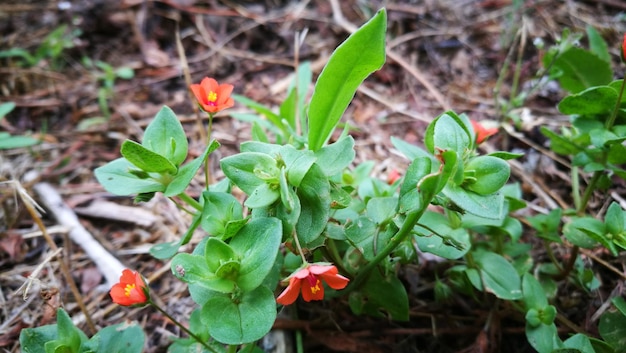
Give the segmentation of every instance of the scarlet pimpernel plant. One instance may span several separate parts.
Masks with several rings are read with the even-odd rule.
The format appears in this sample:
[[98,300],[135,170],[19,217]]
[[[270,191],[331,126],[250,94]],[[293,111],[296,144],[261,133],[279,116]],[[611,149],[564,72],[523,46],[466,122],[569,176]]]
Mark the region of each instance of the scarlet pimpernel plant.
[[[387,316],[390,320],[409,321],[409,297],[400,273],[401,265],[418,263],[418,250],[450,261],[438,276],[434,295],[443,301],[454,294],[482,298],[497,307],[492,312],[518,310],[517,320],[524,320],[529,344],[541,353],[570,348],[605,347],[607,352],[619,352],[619,337],[608,335],[601,343],[579,334],[562,341],[555,324],[558,310],[545,293],[544,286],[569,277],[573,273],[568,264],[554,264],[562,273],[546,280],[543,264],[535,264],[529,254],[530,245],[522,242],[522,224],[512,213],[525,207],[519,185],[507,184],[511,173],[508,161],[522,155],[498,150],[484,155],[478,146],[498,131],[471,120],[466,114],[446,110],[433,119],[424,132],[423,148],[394,137],[391,144],[407,159],[405,171],[391,173],[387,181],[371,176],[373,161],[354,165],[356,142],[348,133],[334,134],[359,85],[385,63],[386,11],[382,8],[335,50],[316,81],[310,100],[306,101],[312,73],[309,63],[299,64],[292,87],[277,112],[233,93],[235,86],[207,77],[190,87],[200,108],[211,117],[238,102],[255,111],[254,116],[232,113],[232,117],[252,122],[252,140],[241,143],[239,152],[218,161],[225,178],[192,195],[187,187],[219,143],[210,139],[201,155],[188,161],[188,140],[182,125],[172,109],[163,106],[146,129],[141,142],[126,140],[121,147],[122,157],[94,170],[98,181],[113,195],[133,195],[139,203],[161,193],[192,214],[190,228],[176,241],[154,245],[149,252],[156,258],[170,262],[171,275],[187,285],[196,307],[184,326],[157,305],[142,276],[127,269],[110,292],[112,300],[121,305],[146,305],[164,314],[183,330],[187,337],[175,339],[167,352],[256,352],[255,343],[271,330],[281,305],[318,305],[326,299],[346,306],[356,315]],[[625,154],[626,125],[616,117],[622,106],[623,79],[591,87],[572,86],[574,92],[558,105],[563,114],[572,114],[584,138],[572,140],[553,132],[543,131],[558,151],[575,155],[575,163],[594,162],[590,187],[609,175],[626,175],[618,165]],[[619,206],[609,205],[604,222],[583,214],[590,196],[587,191],[579,198],[578,213],[570,215],[562,233],[576,247],[604,246],[613,254],[626,246],[626,214]],[[548,216],[529,220],[548,242],[558,242],[561,213],[555,211],[556,222]],[[601,319],[600,334],[617,330],[615,323],[623,323],[626,303],[615,299],[615,306],[622,311]],[[52,347],[78,353],[85,338],[77,334]],[[199,231],[205,235],[187,253],[180,249]],[[586,106],[580,103],[599,93],[608,99]],[[587,275],[575,277],[591,290],[594,285]],[[107,351],[138,352],[136,345]],[[582,85],[599,80],[595,75]],[[585,142],[584,148],[570,148]],[[579,254],[572,250],[573,262]],[[101,346],[91,350],[105,352]]]

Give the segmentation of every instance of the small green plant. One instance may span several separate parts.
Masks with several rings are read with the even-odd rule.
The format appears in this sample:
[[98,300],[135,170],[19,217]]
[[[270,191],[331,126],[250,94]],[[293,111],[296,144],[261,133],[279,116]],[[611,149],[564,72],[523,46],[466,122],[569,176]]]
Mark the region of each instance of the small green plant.
[[20,344],[24,353],[80,352],[103,352],[136,353],[142,352],[145,339],[144,333],[139,325],[135,323],[128,324],[124,323],[103,328],[95,335],[89,339],[81,330],[76,327],[65,310],[57,309],[57,323],[35,328],[26,328],[20,332]]
[[[0,149],[8,149],[26,147],[34,145],[40,142],[39,140],[32,137],[26,136],[13,136],[7,132],[0,132]],[[0,120],[4,119],[5,116],[12,111],[15,107],[15,103],[10,102],[0,104]]]
[[115,81],[118,79],[131,80],[134,76],[134,69],[127,67],[123,67],[115,68],[111,65],[105,62],[99,60],[94,62],[90,59],[85,57],[83,60],[83,64],[92,74],[99,86],[98,91],[98,103],[104,119],[92,118],[82,122],[82,127],[99,122],[103,120],[108,120],[111,114],[109,106],[109,100],[113,98]]
[[39,65],[44,60],[50,60],[49,64],[51,68],[56,69],[62,67],[62,55],[65,49],[74,48],[74,42],[81,34],[80,29],[74,29],[70,30],[66,24],[58,27],[48,34],[34,52],[29,51],[23,48],[18,47],[0,51],[0,58],[19,58],[18,65],[25,67],[31,67]]

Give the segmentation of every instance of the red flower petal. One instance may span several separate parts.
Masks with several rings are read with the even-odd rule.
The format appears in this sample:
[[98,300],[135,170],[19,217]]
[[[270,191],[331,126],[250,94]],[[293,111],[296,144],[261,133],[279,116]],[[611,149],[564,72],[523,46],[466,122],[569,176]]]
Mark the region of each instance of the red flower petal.
[[279,304],[285,305],[289,305],[293,303],[297,298],[299,294],[301,286],[301,280],[295,277],[292,277],[288,286],[279,296],[276,300]]
[[127,269],[124,269],[120,278],[120,282],[114,285],[110,290],[110,294],[112,301],[120,305],[126,306],[138,304],[145,304],[148,300],[148,289],[145,282],[140,274]]

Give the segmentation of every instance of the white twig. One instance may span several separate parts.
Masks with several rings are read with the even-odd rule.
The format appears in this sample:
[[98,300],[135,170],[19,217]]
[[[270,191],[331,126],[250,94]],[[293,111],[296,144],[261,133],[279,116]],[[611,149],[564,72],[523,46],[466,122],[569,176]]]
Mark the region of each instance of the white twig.
[[85,252],[93,261],[106,279],[108,285],[111,286],[119,281],[119,278],[125,266],[116,258],[112,255],[97,241],[93,237],[80,223],[78,218],[74,212],[65,204],[57,191],[49,183],[38,183],[33,186],[34,190],[38,195],[42,203],[59,224],[70,228],[69,235],[72,241],[82,247]]

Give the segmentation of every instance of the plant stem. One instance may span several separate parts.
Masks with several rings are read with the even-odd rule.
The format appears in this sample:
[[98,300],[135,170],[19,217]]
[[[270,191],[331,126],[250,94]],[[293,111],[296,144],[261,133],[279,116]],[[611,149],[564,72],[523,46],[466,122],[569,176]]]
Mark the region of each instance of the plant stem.
[[195,209],[199,211],[202,211],[203,209],[202,205],[196,200],[183,192],[177,195],[180,199],[186,203],[191,206]]
[[425,205],[419,209],[408,213],[405,220],[402,225],[402,226],[398,231],[391,239],[389,243],[363,268],[345,289],[348,292],[359,288],[369,276],[372,270],[394,250],[410,235],[413,229],[427,208],[428,202],[424,202]]
[[[207,156],[207,160],[205,162],[205,182],[206,190],[208,190],[211,183],[212,182],[210,166],[210,156],[211,155]],[[212,113],[208,113],[209,117],[209,120],[207,130],[207,138],[206,142],[207,144],[211,143],[212,125],[213,118],[214,114]]]
[[626,78],[622,80],[622,84],[619,93],[618,98],[616,102],[616,106],[614,108],[610,117],[606,122],[605,125],[606,129],[611,129],[614,123],[618,113],[622,98],[626,83]]
[[298,235],[296,234],[294,234],[294,240],[298,251],[303,261],[303,265],[307,263],[306,257],[304,255],[303,251],[299,242]]
[[215,353],[219,353],[219,352],[210,346],[200,338],[175,319],[154,302],[150,301],[148,303],[158,311],[168,318],[170,320],[196,341],[201,344],[211,352]]
[[595,171],[592,177],[588,184],[582,197],[581,202],[579,206],[575,212],[579,215],[583,215],[590,199],[596,189],[596,186],[601,176],[603,175],[603,171]]
[[572,195],[575,207],[577,210],[580,208],[581,202],[580,188],[579,177],[579,171],[578,167],[572,167],[572,171],[571,169],[572,175],[571,179],[572,187]]

